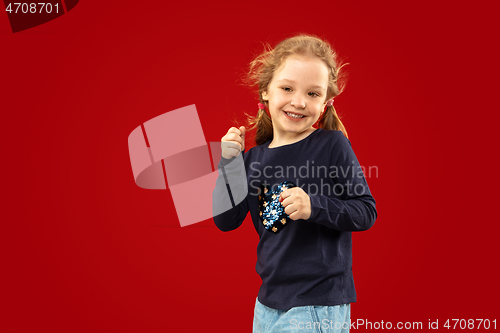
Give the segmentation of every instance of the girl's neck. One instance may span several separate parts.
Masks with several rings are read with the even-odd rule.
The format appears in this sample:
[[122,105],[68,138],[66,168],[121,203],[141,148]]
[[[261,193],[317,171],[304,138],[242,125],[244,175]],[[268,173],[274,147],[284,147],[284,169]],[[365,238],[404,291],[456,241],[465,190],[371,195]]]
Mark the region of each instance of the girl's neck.
[[312,127],[299,134],[292,133],[294,134],[292,135],[275,135],[272,140],[268,147],[269,148],[274,148],[278,147],[295,143],[307,137],[316,130],[318,129]]

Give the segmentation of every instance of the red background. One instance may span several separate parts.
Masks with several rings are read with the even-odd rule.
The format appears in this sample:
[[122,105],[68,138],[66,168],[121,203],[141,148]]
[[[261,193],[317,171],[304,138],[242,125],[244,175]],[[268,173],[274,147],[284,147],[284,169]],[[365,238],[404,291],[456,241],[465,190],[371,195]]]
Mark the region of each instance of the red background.
[[457,1],[357,1],[257,2],[218,4],[210,2],[168,1],[81,1],[72,11],[46,24],[13,34],[6,13],[0,14],[2,147],[2,274],[0,330],[4,332],[50,331],[55,332],[113,331],[118,332],[250,332],[260,279],[255,271],[257,235],[249,219],[235,232],[221,233],[210,220],[181,229],[169,191],[141,190],[134,183],[126,142],[130,132],[142,123],[165,112],[196,103],[207,141],[218,141],[230,126],[244,124],[244,112],[256,113],[257,98],[253,90],[238,83],[251,59],[262,50],[261,42],[276,43],[301,31],[328,39],[348,63],[349,80],[345,92],[334,101],[361,165],[378,167],[379,175],[367,178],[380,214],[374,227],[366,232],[354,234],[354,273],[359,302],[352,305],[352,319],[390,322],[440,320],[440,326],[448,318],[498,319],[498,226],[497,125],[493,115],[498,112],[498,41],[498,23],[492,1],[477,1],[460,6]]

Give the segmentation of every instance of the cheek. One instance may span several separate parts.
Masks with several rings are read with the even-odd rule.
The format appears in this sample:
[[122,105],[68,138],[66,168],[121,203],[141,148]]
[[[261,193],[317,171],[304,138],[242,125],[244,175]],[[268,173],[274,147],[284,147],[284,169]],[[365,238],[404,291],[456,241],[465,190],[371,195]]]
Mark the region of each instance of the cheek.
[[323,108],[321,104],[317,105],[315,105],[315,107],[313,109],[314,116],[320,116],[324,108]]
[[286,103],[280,96],[274,96],[273,100],[271,101],[270,102],[271,107],[278,109],[282,108]]

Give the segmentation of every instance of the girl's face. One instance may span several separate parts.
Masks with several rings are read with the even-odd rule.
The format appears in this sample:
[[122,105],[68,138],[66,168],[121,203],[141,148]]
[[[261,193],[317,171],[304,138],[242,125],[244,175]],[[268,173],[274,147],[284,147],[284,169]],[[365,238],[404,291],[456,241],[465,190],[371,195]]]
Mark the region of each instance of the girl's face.
[[272,120],[274,138],[283,141],[294,141],[313,131],[313,126],[319,118],[326,105],[326,98],[328,83],[328,77],[329,73],[326,65],[320,59],[313,57],[291,55],[287,58],[281,68],[277,71],[268,87],[268,90],[262,93],[262,98],[268,102],[269,110]]

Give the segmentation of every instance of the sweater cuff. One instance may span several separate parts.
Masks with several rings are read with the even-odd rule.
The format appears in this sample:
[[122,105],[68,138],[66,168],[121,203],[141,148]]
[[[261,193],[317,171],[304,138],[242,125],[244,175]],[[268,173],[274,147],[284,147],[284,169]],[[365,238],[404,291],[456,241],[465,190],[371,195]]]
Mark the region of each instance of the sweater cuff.
[[305,221],[307,221],[311,222],[315,220],[319,213],[320,209],[320,200],[318,195],[316,194],[314,195],[309,195],[311,208],[311,213],[310,217]]

